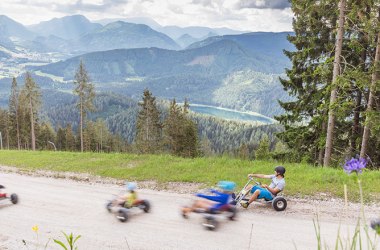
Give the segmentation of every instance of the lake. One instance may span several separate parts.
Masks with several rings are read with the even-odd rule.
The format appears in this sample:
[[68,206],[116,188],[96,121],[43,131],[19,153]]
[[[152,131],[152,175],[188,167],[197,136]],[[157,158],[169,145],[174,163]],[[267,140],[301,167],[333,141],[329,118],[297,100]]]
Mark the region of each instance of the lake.
[[198,104],[190,104],[190,110],[197,113],[205,114],[216,117],[222,118],[227,120],[246,121],[253,122],[257,122],[265,124],[271,124],[276,122],[275,120],[269,117],[253,112],[243,112],[230,109],[213,106],[204,105]]

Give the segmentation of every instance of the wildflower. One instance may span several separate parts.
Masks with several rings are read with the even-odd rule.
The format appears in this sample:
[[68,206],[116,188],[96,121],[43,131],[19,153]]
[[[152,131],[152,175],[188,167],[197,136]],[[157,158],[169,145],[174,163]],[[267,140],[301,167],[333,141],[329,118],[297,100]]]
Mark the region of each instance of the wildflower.
[[39,228],[38,229],[38,225],[36,225],[32,227],[32,230],[37,233]]
[[378,234],[380,235],[380,219],[376,219],[378,220],[374,220],[371,222],[371,226],[377,233]]
[[365,158],[358,158],[360,159],[354,158],[349,159],[351,160],[346,161],[345,165],[343,166],[344,170],[347,174],[349,174],[353,172],[357,172],[355,173],[358,174],[362,173],[362,170],[366,167],[367,161]]

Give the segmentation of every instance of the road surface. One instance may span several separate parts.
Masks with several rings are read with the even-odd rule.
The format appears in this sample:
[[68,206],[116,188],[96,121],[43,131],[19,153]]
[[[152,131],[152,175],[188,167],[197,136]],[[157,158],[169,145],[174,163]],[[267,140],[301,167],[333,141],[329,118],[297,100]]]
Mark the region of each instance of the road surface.
[[[140,198],[148,199],[152,205],[151,213],[146,214],[136,209],[126,223],[119,222],[114,215],[108,213],[105,208],[105,202],[123,189],[119,185],[79,182],[73,180],[26,176],[13,173],[0,173],[0,183],[7,187],[6,191],[18,193],[21,203],[12,206],[7,200],[0,201],[0,249],[45,249],[45,245],[48,241],[47,249],[61,249],[52,239],[64,240],[62,232],[78,234],[82,236],[77,242],[78,249],[177,249],[206,250],[221,249],[225,250],[248,249],[317,249],[317,243],[313,221],[313,215],[307,216],[300,216],[296,214],[280,212],[261,213],[260,211],[273,209],[260,205],[246,209],[239,209],[237,221],[231,221],[221,218],[221,225],[217,231],[207,231],[202,226],[202,214],[191,214],[189,219],[184,219],[180,216],[179,209],[182,205],[187,205],[195,198],[191,195],[149,190],[139,190]],[[322,243],[333,249],[338,231],[339,225],[344,244],[346,235],[353,235],[355,220],[347,220],[341,224],[337,218],[321,216],[320,220]],[[292,206],[298,205],[289,203],[287,211],[292,211]],[[31,229],[36,224],[39,228],[37,233]],[[365,237],[363,233],[362,242],[367,245]],[[380,246],[378,239],[376,246]],[[370,230],[371,236],[375,234]]]

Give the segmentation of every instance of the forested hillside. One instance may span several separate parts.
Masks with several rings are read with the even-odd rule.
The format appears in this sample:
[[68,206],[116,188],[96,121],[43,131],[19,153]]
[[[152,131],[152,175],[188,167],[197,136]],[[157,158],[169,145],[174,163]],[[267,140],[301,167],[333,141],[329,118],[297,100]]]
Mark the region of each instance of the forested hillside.
[[[268,136],[273,150],[277,140],[274,133],[281,131],[281,127],[277,125],[263,125],[259,126],[250,122],[244,122],[230,121],[195,113],[191,113],[191,119],[196,122],[198,129],[198,134],[201,146],[205,150],[211,154],[221,154],[225,153],[230,154],[234,154],[238,151],[242,144],[249,146],[251,152],[256,149],[264,136]],[[130,144],[133,143],[136,135],[136,121],[139,108],[136,101],[113,93],[102,93],[97,95],[95,102],[96,111],[90,114],[89,119],[95,121],[98,119],[104,120],[111,133],[119,135]],[[75,104],[75,99],[73,95],[69,94],[53,93],[50,92],[46,95],[43,110],[44,115],[51,123],[54,128],[64,128],[70,123],[74,131],[77,131],[78,123],[78,113]],[[160,101],[159,106],[161,113],[161,121],[168,115],[168,101]],[[51,105],[51,100],[56,100],[55,104]]]

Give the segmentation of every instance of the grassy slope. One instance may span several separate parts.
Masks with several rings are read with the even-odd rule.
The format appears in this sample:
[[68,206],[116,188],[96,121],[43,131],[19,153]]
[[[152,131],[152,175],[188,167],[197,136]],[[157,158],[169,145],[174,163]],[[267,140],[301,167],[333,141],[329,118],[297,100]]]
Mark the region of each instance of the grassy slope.
[[[236,182],[240,190],[245,183],[248,172],[272,174],[275,166],[281,164],[273,161],[250,161],[221,157],[185,159],[168,155],[150,155],[85,153],[37,151],[15,151],[1,150],[0,155],[0,165],[12,166],[27,170],[34,170],[41,169],[45,170],[77,172],[129,180],[155,180],[159,182],[171,182],[171,181],[204,183],[208,185],[214,185],[220,180],[228,179]],[[287,186],[284,195],[301,197],[326,193],[338,197],[343,197],[343,183],[348,185],[349,200],[358,201],[359,194],[356,174],[348,175],[344,173],[342,169],[322,168],[316,168],[306,164],[283,163],[287,170],[286,177]],[[364,197],[366,201],[380,201],[380,171],[366,171],[361,175],[363,186]]]

